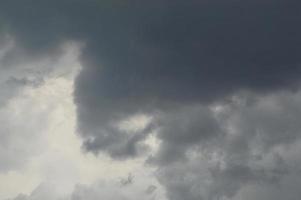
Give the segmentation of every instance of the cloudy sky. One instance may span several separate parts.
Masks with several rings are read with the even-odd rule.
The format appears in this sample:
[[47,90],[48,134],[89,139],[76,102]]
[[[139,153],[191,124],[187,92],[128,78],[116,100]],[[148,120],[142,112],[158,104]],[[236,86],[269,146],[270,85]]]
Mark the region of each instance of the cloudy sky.
[[301,2],[294,0],[81,0],[0,0],[0,200],[216,200],[299,200],[301,195],[301,29]]

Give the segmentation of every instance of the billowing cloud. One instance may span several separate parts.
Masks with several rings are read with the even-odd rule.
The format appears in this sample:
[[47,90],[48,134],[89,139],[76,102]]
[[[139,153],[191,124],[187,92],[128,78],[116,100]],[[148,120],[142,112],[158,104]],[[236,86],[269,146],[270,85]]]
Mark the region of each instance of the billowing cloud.
[[[2,29],[13,36],[18,44],[17,54],[25,52],[27,57],[57,53],[57,47],[67,40],[75,40],[85,42],[86,46],[83,51],[82,62],[84,67],[76,82],[75,101],[78,107],[79,129],[87,143],[86,147],[90,149],[91,137],[98,140],[113,130],[99,129],[99,125],[104,126],[123,117],[140,111],[145,112],[156,109],[164,109],[185,104],[211,101],[242,89],[248,89],[262,92],[282,88],[296,89],[299,78],[300,69],[299,58],[300,29],[297,25],[301,18],[297,8],[301,5],[296,1],[233,1],[223,2],[218,0],[210,1],[160,1],[144,2],[132,0],[124,1],[67,1],[28,1],[16,2],[3,0],[1,4]],[[108,143],[108,148],[117,151],[115,147]],[[142,139],[136,139],[137,143]]]
[[[238,1],[205,0],[201,1],[161,0],[148,1],[128,0],[123,1],[111,0],[94,0],[90,1],[72,0],[42,0],[9,1],[1,0],[0,5],[1,33],[9,36],[14,43],[7,43],[7,50],[0,52],[2,70],[9,71],[0,76],[0,84],[5,85],[0,100],[0,104],[15,95],[21,85],[35,85],[41,83],[45,74],[57,67],[49,65],[42,77],[23,75],[22,64],[34,60],[49,58],[56,59],[62,52],[62,46],[72,40],[82,44],[80,59],[83,68],[75,81],[74,101],[77,107],[77,127],[85,150],[96,154],[103,152],[115,159],[135,158],[150,152],[146,162],[158,168],[158,180],[166,187],[168,197],[173,200],[193,200],[197,199],[212,200],[219,198],[236,198],[240,195],[245,198],[274,198],[270,191],[282,184],[283,191],[290,191],[288,185],[297,184],[299,163],[294,164],[289,148],[294,148],[300,140],[300,127],[298,121],[300,117],[300,74],[301,30],[299,26],[301,20],[300,3],[294,0]],[[99,189],[80,187],[79,200],[82,193],[88,193],[92,199],[99,198]],[[149,137],[155,137],[159,142],[157,151],[150,151],[151,147],[146,142]],[[298,194],[297,190],[290,193],[293,200]],[[129,120],[133,127],[124,126]],[[263,192],[257,194],[258,184]],[[36,67],[34,71],[39,71],[45,67]],[[117,199],[127,199],[121,195]],[[12,94],[10,88],[14,88]]]
[[[184,3],[180,1],[170,2],[160,2],[156,1],[152,3],[129,3],[115,11],[116,15],[104,26],[105,33],[99,32],[98,39],[103,35],[106,41],[96,40],[85,49],[83,56],[84,67],[76,82],[75,100],[78,107],[79,129],[84,137],[89,141],[94,137],[96,145],[98,137],[102,142],[105,135],[119,135],[102,127],[138,112],[151,112],[159,110],[173,109],[190,104],[196,104],[215,100],[230,93],[243,89],[249,89],[264,92],[285,87],[292,89],[296,86],[300,69],[296,48],[290,49],[298,43],[298,39],[287,34],[299,32],[290,17],[282,12],[291,11],[293,5],[280,2],[255,2],[251,3],[246,1],[221,3],[220,1],[206,2],[189,1]],[[118,142],[114,143],[106,142],[108,149],[121,148]],[[88,141],[86,146],[87,150],[95,150],[95,144],[93,148]],[[109,150],[109,154],[113,155],[115,150]],[[294,15],[294,20],[301,18]],[[156,16],[152,13],[156,9]],[[289,45],[291,39],[294,44]],[[97,149],[102,150],[102,145]]]
[[[300,136],[301,127],[296,120],[300,119],[300,92],[293,94],[289,92],[281,92],[276,94],[264,96],[259,96],[252,94],[245,94],[232,97],[228,102],[210,107],[215,121],[219,126],[221,134],[212,138],[193,139],[188,142],[183,139],[177,139],[180,133],[185,134],[189,138],[190,131],[186,133],[187,127],[182,133],[181,128],[188,118],[186,114],[180,122],[170,127],[175,128],[175,134],[170,134],[163,129],[157,133],[162,141],[157,155],[152,160],[165,160],[169,157],[174,158],[174,162],[159,162],[158,178],[161,183],[167,187],[169,199],[200,199],[209,200],[222,198],[233,199],[239,198],[276,199],[276,195],[270,195],[271,191],[279,189],[291,194],[293,200],[300,192],[294,188],[289,189],[296,181],[300,180],[300,160],[295,154],[300,145]],[[162,150],[166,154],[162,159]],[[167,134],[170,138],[160,136]],[[206,132],[200,130],[199,135]],[[173,150],[166,151],[167,147]],[[241,196],[236,196],[238,192]],[[197,129],[202,130],[201,126]],[[174,139],[178,142],[173,143]]]

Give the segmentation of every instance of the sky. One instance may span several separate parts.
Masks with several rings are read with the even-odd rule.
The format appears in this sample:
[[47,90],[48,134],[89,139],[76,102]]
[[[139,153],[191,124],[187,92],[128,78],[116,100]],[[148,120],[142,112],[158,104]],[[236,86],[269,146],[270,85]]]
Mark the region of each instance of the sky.
[[229,200],[299,200],[301,179],[301,80],[301,24],[300,2],[293,0],[79,0],[0,0],[0,200]]

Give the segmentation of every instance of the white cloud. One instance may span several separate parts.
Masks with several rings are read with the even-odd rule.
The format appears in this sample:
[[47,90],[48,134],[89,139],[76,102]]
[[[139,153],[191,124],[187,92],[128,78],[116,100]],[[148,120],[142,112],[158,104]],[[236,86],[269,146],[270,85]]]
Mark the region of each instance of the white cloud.
[[[157,191],[150,195],[145,192],[150,185],[158,185],[153,175],[154,169],[144,166],[144,158],[120,162],[115,161],[101,154],[96,157],[92,154],[83,152],[81,148],[81,140],[76,131],[76,108],[73,102],[73,83],[80,65],[77,59],[80,52],[73,46],[66,46],[66,52],[57,63],[57,69],[44,76],[43,84],[34,87],[26,86],[17,94],[10,98],[7,105],[0,108],[0,119],[3,125],[0,132],[2,139],[0,143],[1,152],[0,156],[2,171],[0,175],[0,199],[15,198],[19,200],[33,200],[44,199],[55,200],[63,198],[70,198],[77,199],[90,190],[97,197],[105,195],[117,199],[121,197],[126,199],[138,195],[143,195],[149,199],[159,195],[163,196],[163,189],[159,185]],[[144,126],[150,119],[144,116],[139,116],[123,123],[123,128],[135,129]],[[122,188],[119,183],[120,178],[126,177],[131,172],[135,177],[134,183],[128,188]],[[105,187],[99,187],[98,181],[106,182]]]

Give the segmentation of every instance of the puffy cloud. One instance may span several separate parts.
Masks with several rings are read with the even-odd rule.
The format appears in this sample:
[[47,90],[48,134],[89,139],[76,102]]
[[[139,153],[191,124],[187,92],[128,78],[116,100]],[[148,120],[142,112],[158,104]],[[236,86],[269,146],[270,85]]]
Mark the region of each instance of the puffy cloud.
[[[169,199],[197,199],[212,200],[221,198],[230,199],[271,199],[276,198],[272,191],[277,190],[291,194],[291,199],[296,199],[300,192],[290,187],[300,179],[300,160],[296,155],[301,142],[300,133],[301,127],[297,121],[300,117],[300,93],[280,92],[272,95],[260,96],[253,94],[245,94],[233,96],[230,101],[210,107],[212,119],[220,128],[221,135],[211,134],[212,138],[202,138],[202,140],[185,140],[193,132],[186,128],[185,139],[179,139],[177,134],[181,133],[181,128],[186,121],[193,122],[187,114],[179,121],[171,126],[175,130],[172,135],[162,129],[157,133],[162,140],[158,153],[151,160],[159,159],[163,156],[160,152],[167,152],[163,160],[169,157],[174,158],[174,162],[155,162],[159,167],[157,176],[160,183],[166,187]],[[200,122],[195,122],[199,127],[198,137],[207,132],[203,130]],[[165,133],[171,137],[162,137]],[[169,147],[171,151],[164,151]],[[192,119],[202,119],[198,117]]]

